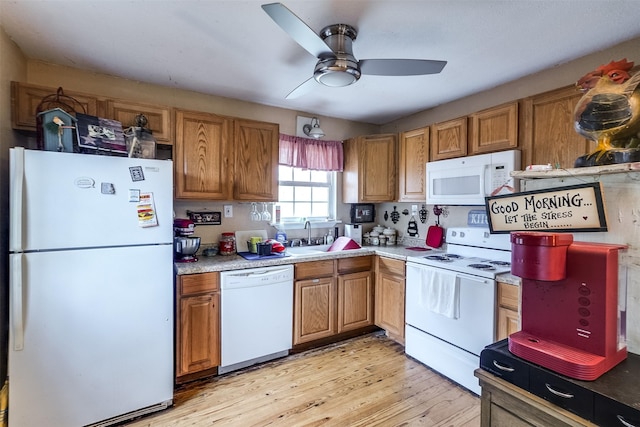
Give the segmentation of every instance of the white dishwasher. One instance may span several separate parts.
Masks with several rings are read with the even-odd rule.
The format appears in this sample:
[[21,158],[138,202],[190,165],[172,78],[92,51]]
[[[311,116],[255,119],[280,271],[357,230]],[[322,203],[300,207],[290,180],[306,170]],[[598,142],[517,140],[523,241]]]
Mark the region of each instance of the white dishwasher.
[[292,346],[293,312],[293,280],[294,274],[292,265],[256,268],[221,272],[221,366],[217,369],[220,374],[229,372],[262,362],[287,355]]

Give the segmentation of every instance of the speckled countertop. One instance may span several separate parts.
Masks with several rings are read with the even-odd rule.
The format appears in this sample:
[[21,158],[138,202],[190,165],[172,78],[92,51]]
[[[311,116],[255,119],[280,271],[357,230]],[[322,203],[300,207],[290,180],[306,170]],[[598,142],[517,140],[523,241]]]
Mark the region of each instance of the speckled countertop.
[[[430,252],[407,249],[411,246],[397,246],[365,246],[359,249],[313,254],[287,256],[280,258],[272,258],[257,260],[247,260],[238,255],[224,256],[218,255],[210,257],[200,255],[197,262],[187,263],[174,263],[176,275],[184,275],[211,272],[215,272],[281,265],[329,259],[337,259],[357,256],[378,255],[405,261],[409,256],[424,256]],[[497,281],[520,285],[520,278],[507,273],[498,276]]]
[[223,256],[219,255],[211,257],[199,256],[197,262],[187,263],[174,263],[176,275],[181,275],[220,271],[236,270],[241,269],[272,266],[329,259],[337,259],[357,256],[378,255],[401,260],[405,260],[409,256],[418,256],[428,253],[428,251],[419,251],[411,250],[406,246],[365,246],[360,249],[356,249],[324,253],[286,256],[282,258],[271,258],[259,260],[247,260],[238,255]]

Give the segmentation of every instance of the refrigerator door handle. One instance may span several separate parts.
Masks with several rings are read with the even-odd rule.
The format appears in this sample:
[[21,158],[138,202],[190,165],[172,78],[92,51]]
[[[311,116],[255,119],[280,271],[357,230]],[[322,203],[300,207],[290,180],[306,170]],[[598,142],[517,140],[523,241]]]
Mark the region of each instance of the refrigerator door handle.
[[22,351],[24,347],[23,296],[23,254],[11,254],[11,260],[10,285],[11,311],[13,330],[13,347],[14,351]]
[[23,211],[24,164],[25,160],[25,152],[23,147],[17,147],[11,150],[10,185],[11,185],[10,194],[10,234],[9,251],[16,252],[22,251],[23,247],[22,237],[23,225],[22,223]]

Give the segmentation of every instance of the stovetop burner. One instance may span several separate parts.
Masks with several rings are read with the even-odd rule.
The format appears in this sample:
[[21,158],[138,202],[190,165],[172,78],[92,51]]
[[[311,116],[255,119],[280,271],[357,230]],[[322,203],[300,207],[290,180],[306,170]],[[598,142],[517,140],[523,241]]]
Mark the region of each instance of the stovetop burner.
[[465,258],[461,256],[456,254],[442,254],[438,255],[431,255],[424,257],[431,260],[447,262],[452,262],[455,260],[461,259]]
[[483,264],[475,263],[473,264],[469,264],[468,267],[481,270],[495,270],[495,268],[493,265],[487,264]]
[[498,266],[510,266],[511,264],[510,262],[504,261],[489,261],[489,263]]

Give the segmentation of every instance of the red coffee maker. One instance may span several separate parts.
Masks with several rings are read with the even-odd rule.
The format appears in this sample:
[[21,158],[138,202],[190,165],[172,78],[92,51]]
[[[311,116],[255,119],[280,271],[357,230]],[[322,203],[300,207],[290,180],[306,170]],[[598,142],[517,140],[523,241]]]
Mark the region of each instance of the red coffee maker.
[[618,258],[625,245],[578,242],[574,242],[571,234],[528,232],[511,232],[512,252],[511,273],[522,278],[521,293],[521,331],[508,336],[508,348],[512,354],[566,376],[581,380],[594,380],[626,358],[626,270],[619,266]]

